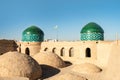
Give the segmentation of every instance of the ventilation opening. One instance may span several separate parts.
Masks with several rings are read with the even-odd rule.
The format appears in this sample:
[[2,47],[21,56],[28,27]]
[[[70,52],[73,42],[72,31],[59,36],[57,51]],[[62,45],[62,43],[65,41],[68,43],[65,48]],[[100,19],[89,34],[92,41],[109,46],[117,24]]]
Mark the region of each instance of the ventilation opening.
[[25,54],[30,55],[30,51],[28,47],[27,49],[26,47]]
[[98,41],[95,43],[98,44]]
[[91,57],[91,49],[90,48],[86,48],[86,57]]

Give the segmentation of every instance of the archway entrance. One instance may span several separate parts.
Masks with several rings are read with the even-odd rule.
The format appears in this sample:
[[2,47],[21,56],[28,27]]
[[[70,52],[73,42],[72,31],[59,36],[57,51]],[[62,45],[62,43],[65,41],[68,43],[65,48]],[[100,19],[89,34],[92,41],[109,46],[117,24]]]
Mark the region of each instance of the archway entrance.
[[86,57],[91,57],[91,49],[90,48],[86,48]]
[[25,54],[30,55],[30,52],[29,48],[26,48],[25,50]]

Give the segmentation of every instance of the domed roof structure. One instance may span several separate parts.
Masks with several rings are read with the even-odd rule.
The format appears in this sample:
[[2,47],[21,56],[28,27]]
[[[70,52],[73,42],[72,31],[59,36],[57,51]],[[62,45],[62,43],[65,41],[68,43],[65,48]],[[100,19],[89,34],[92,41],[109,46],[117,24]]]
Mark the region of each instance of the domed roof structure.
[[31,26],[29,27],[23,31],[22,36],[22,41],[31,42],[40,42],[44,40],[44,32],[39,28],[35,26]]
[[102,69],[95,65],[90,63],[82,63],[84,64],[76,65],[74,66],[72,70],[79,73],[97,73],[102,71]]
[[37,61],[38,61],[39,65],[40,64],[51,66],[56,68],[60,68],[65,67],[65,64],[63,60],[56,54],[51,52],[41,52],[37,54],[32,57]]
[[39,65],[34,59],[27,55],[21,53],[15,52],[8,52],[0,56],[0,77],[26,77],[30,79],[30,80],[34,80],[40,78],[41,74],[42,76],[42,71],[40,66]]
[[88,80],[88,79],[79,75],[78,75],[71,73],[64,73],[60,75],[58,75],[49,79],[50,80]]
[[81,33],[81,40],[92,40],[90,41],[95,40],[104,40],[104,30],[97,24],[93,22],[91,22],[89,23],[83,27],[80,33]]
[[81,33],[94,33],[92,32],[99,33],[104,33],[104,30],[97,24],[93,22],[91,22],[89,23],[82,28]]

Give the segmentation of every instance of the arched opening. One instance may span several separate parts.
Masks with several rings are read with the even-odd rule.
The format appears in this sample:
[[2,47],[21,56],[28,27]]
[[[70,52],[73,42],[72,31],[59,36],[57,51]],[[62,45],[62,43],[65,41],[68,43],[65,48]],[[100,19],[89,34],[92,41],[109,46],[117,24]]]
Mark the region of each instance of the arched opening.
[[30,52],[29,48],[26,48],[25,50],[25,54],[30,55]]
[[53,48],[52,51],[54,53],[56,53],[56,48]]
[[72,46],[69,50],[69,57],[73,57],[74,55],[74,50]]
[[60,55],[61,56],[65,56],[65,50],[64,46],[61,50]]
[[86,57],[91,57],[91,49],[90,48],[86,48]]
[[48,51],[48,48],[45,48],[44,51]]

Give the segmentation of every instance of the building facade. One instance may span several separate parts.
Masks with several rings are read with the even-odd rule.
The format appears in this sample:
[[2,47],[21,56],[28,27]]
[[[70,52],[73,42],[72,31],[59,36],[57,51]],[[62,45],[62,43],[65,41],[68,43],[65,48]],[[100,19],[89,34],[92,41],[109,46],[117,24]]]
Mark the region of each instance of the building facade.
[[111,48],[117,44],[119,43],[115,41],[104,41],[104,30],[97,24],[93,22],[91,22],[84,26],[80,32],[80,39],[82,40],[78,41],[71,42],[65,41],[56,41],[54,42],[44,41],[44,32],[39,28],[35,26],[32,26],[24,30],[22,36],[22,41],[17,45],[19,46],[18,49],[19,52],[24,53],[28,55],[32,56],[40,52],[41,51],[49,51],[54,53],[61,57],[64,60],[72,63],[73,64],[78,64],[86,62],[93,63],[102,67],[103,67],[108,64],[107,63],[109,55],[111,52]]

